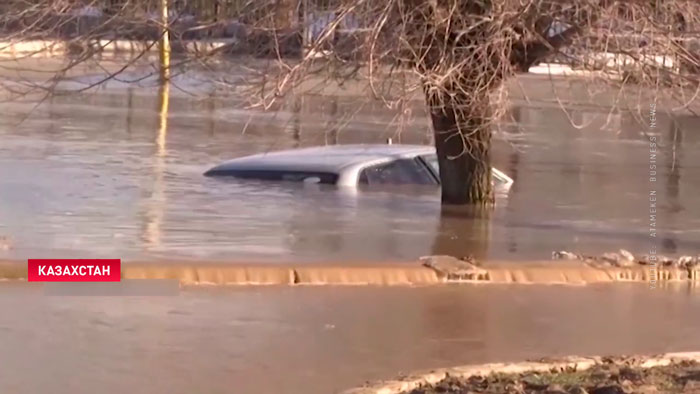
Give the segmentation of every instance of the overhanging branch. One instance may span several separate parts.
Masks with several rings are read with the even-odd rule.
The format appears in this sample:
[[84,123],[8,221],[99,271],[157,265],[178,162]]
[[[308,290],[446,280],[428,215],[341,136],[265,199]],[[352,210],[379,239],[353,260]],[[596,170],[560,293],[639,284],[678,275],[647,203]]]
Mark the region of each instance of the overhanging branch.
[[[511,59],[511,63],[521,72],[527,72],[531,66],[564,47],[572,43],[574,38],[582,34],[596,22],[604,10],[609,8],[617,2],[614,0],[600,0],[593,8],[596,12],[588,13],[584,13],[584,17],[579,17],[577,21],[560,21],[548,15],[542,16],[542,18],[535,23],[535,26],[542,25],[542,20],[546,21],[544,29],[536,29],[537,40],[522,42],[518,42],[512,50]],[[562,23],[570,27],[556,34],[549,36],[547,34],[556,22]]]

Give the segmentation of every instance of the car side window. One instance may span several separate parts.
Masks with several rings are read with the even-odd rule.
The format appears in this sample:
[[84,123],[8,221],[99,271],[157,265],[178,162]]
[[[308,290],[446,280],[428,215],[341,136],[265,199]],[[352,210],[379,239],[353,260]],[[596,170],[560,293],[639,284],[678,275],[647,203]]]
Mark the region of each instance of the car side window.
[[220,176],[223,175],[246,179],[280,181],[326,184],[335,184],[338,177],[336,174],[327,173],[311,172],[277,171],[253,170],[225,170],[215,174]]
[[363,170],[360,175],[359,180],[359,184],[380,185],[397,185],[410,184],[433,185],[437,183],[426,167],[417,159],[402,159],[369,167]]

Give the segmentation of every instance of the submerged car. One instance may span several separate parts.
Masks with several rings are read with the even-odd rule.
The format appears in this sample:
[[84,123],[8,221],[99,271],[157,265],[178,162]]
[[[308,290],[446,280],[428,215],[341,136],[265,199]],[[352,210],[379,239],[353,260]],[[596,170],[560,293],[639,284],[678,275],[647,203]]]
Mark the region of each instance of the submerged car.
[[[253,155],[230,160],[208,170],[204,175],[209,176],[228,176],[240,178],[264,180],[306,182],[344,186],[373,185],[440,185],[438,161],[434,147],[418,145],[386,144],[336,145],[287,150]],[[512,179],[499,170],[492,168],[493,185],[509,187],[513,183]]]

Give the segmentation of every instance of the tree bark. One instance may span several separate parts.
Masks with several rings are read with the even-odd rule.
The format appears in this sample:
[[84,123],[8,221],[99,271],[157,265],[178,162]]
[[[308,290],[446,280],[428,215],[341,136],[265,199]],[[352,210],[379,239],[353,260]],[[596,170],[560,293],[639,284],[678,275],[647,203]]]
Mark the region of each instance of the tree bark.
[[[445,105],[438,108],[433,107],[430,113],[435,137],[435,143],[440,170],[440,175],[443,204],[460,205],[493,203],[493,194],[491,180],[490,147],[491,129],[487,103],[482,115],[465,115],[463,111],[456,109],[454,105]],[[473,114],[473,110],[468,111]]]
[[299,16],[298,12],[299,4],[299,0],[277,0],[274,11],[275,29],[293,29],[299,26]]
[[489,96],[501,83],[504,77],[503,59],[500,54],[508,51],[493,41],[495,29],[488,23],[479,23],[464,31],[452,25],[463,26],[471,21],[486,21],[492,6],[491,2],[461,2],[454,0],[430,0],[428,5],[418,0],[408,2],[407,8],[416,10],[409,13],[409,28],[426,33],[408,36],[416,41],[409,44],[418,51],[414,67],[423,78],[427,104],[431,118],[439,166],[443,205],[487,204],[493,202],[490,160],[490,127],[493,121]]

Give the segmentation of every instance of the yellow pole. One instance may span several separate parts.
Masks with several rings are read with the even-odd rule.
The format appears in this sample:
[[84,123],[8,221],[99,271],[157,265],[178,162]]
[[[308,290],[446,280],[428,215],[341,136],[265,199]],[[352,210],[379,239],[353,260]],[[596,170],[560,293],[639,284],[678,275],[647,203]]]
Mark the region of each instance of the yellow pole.
[[169,29],[168,0],[160,0],[160,11],[161,33],[161,37],[159,43],[160,77],[161,83],[170,79],[170,58],[171,50]]

